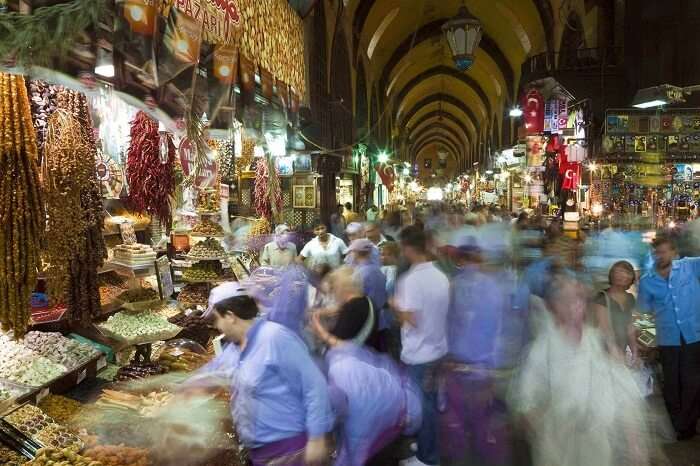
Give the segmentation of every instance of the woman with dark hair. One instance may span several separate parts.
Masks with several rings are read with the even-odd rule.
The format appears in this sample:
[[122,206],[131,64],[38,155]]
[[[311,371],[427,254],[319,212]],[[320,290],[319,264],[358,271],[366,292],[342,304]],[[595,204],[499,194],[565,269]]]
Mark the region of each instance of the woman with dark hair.
[[334,466],[389,466],[397,464],[397,458],[393,458],[390,449],[386,447],[401,435],[412,435],[417,431],[422,421],[420,393],[410,380],[388,356],[378,354],[361,344],[373,326],[372,311],[366,306],[360,305],[358,300],[352,300],[340,307],[331,330],[327,330],[322,322],[320,314],[314,314],[312,319],[314,330],[329,348],[325,355],[331,403],[337,422],[337,438],[338,450]]
[[632,311],[634,310],[636,303],[635,297],[628,291],[635,282],[635,270],[632,264],[623,260],[613,264],[609,271],[609,288],[597,294],[594,300],[594,310],[598,327],[605,340],[609,350],[618,356],[624,355],[628,345],[635,359],[637,354],[637,336],[633,321]]

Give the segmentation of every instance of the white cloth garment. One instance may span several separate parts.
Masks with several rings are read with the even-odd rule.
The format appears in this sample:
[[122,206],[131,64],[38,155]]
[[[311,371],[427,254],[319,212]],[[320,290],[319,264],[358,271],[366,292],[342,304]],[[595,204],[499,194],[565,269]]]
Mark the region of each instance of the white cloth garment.
[[401,333],[402,350],[401,359],[404,363],[412,365],[423,364],[438,360],[447,353],[447,316],[449,305],[449,282],[446,276],[431,261],[420,264],[414,265],[402,276],[398,280],[396,287],[396,299],[398,307],[401,311],[413,313],[416,323],[415,327],[407,323],[402,326]]
[[[652,451],[647,421],[648,417],[647,408],[631,373],[622,363],[611,359],[603,347],[601,338],[596,329],[586,328],[578,345],[569,340],[550,319],[544,323],[544,328],[531,347],[513,387],[512,400],[516,411],[526,415],[533,430],[534,464],[541,466],[620,466],[646,463],[639,458],[648,459]],[[628,443],[631,438],[635,438],[636,448]]]
[[344,241],[330,233],[328,241],[324,246],[316,236],[305,245],[300,254],[303,258],[307,260],[307,264],[310,268],[314,268],[325,263],[334,268],[339,266],[343,263],[342,258],[347,252],[347,247]]

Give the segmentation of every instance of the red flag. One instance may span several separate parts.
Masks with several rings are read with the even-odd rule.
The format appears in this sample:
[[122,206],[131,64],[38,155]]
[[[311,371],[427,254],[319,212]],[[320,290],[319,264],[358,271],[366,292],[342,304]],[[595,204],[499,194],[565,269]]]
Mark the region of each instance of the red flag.
[[523,98],[523,118],[525,130],[527,135],[538,134],[544,132],[544,99],[541,93],[535,89],[531,89]]
[[393,166],[385,163],[379,163],[375,164],[375,168],[382,181],[382,183],[386,186],[388,191],[392,192],[394,188],[395,172]]

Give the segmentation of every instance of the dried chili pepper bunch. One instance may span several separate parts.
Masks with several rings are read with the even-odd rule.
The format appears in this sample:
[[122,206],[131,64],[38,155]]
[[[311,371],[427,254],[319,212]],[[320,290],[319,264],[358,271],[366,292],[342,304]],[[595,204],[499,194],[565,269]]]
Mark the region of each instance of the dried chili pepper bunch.
[[267,219],[272,219],[278,216],[282,209],[282,195],[280,186],[278,173],[273,161],[268,157],[260,157],[257,161],[254,191],[256,214]]
[[140,110],[131,124],[130,135],[131,139],[127,157],[126,176],[129,188],[129,203],[136,211],[148,213],[158,218],[163,225],[171,225],[171,204],[174,191],[174,173],[175,147],[170,136],[167,136],[168,153],[164,164],[160,156],[160,145],[161,141],[158,129],[158,123]]
[[80,124],[80,136],[87,148],[84,167],[87,174],[80,192],[81,211],[85,229],[82,246],[77,249],[72,256],[70,271],[71,278],[67,298],[67,302],[71,312],[70,319],[85,324],[101,311],[98,278],[97,272],[107,255],[107,251],[102,234],[104,223],[104,213],[100,187],[97,180],[95,168],[97,152],[96,140],[86,98],[82,93],[64,89],[58,93],[57,100],[58,106],[70,112]]
[[22,76],[0,73],[0,324],[4,330],[13,330],[15,338],[25,334],[29,320],[30,296],[36,284],[37,270],[40,263],[40,247],[44,232],[45,218],[41,196],[37,158],[36,135],[32,121],[28,93]]

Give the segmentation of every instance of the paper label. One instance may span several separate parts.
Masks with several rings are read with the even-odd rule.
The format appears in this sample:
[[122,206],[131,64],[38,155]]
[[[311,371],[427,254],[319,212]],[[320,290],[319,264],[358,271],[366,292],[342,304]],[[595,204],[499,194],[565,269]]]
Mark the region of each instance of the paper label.
[[96,365],[98,371],[106,367],[107,365],[107,361],[105,356],[103,356],[99,358]]
[[38,392],[38,394],[36,396],[36,401],[37,405],[39,403],[50,394],[50,389],[47,387]]
[[77,383],[79,384],[86,379],[87,375],[87,370],[85,369],[81,371],[78,376]]

